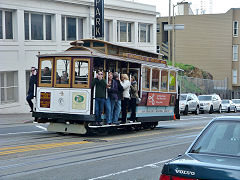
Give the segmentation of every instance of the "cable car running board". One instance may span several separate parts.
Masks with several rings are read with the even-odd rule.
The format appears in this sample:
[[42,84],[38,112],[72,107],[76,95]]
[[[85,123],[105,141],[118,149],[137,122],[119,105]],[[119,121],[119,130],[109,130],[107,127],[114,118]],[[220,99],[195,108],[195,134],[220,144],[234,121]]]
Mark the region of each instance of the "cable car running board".
[[133,125],[139,125],[142,123],[140,122],[131,122],[133,123],[128,123],[116,125],[117,124],[108,125],[94,126],[89,125],[91,126],[89,126],[87,127],[92,128],[99,128],[114,127],[128,126]]

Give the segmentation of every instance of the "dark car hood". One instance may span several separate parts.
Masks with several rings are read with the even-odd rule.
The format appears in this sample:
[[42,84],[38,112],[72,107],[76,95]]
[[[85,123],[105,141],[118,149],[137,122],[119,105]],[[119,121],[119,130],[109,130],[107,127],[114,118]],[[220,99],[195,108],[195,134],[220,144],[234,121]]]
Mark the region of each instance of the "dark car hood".
[[240,180],[240,157],[231,157],[215,155],[196,154],[190,153],[191,154],[186,154],[184,155],[174,159],[166,163],[165,164],[161,173],[176,176],[180,176],[184,177],[202,179],[215,179],[234,180],[232,179]]

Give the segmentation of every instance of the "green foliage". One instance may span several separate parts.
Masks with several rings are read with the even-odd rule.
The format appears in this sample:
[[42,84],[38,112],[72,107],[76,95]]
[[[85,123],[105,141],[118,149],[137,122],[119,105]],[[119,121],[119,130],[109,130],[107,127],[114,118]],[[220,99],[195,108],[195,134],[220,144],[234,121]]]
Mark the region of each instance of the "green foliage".
[[190,92],[194,92],[200,94],[200,93],[203,94],[206,92],[197,86],[196,85],[196,84],[190,81],[187,80],[189,79],[186,79],[180,76],[178,76],[178,79],[181,83],[181,91],[184,93]]
[[[192,65],[180,63],[175,63],[175,67],[177,67],[185,71],[190,71],[195,69],[196,68]],[[172,61],[168,61],[167,59],[167,65],[173,66],[172,65]]]

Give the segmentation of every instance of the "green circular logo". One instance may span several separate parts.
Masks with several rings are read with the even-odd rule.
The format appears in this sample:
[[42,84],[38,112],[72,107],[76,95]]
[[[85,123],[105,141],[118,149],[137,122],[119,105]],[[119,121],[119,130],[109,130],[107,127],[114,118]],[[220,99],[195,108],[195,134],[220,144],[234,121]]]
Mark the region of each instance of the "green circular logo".
[[74,98],[76,102],[80,103],[84,101],[84,97],[80,95],[76,95],[78,96],[74,96],[76,97]]

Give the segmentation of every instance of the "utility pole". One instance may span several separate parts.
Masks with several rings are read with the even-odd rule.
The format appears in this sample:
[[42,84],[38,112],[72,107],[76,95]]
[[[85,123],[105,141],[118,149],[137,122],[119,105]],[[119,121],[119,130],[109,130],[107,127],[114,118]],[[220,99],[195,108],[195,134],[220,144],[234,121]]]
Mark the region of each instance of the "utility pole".
[[[172,60],[171,57],[171,33],[170,35],[171,31],[169,29],[168,32],[168,60],[171,61]],[[169,11],[168,24],[170,27],[171,23],[171,0],[169,0]]]

